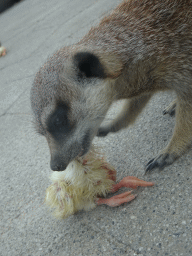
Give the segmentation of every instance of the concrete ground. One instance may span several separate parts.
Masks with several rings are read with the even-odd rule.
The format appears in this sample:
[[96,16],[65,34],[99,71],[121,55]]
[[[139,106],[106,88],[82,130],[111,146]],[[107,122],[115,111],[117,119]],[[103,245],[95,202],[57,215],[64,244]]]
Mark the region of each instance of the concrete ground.
[[[144,176],[144,170],[146,163],[166,145],[173,131],[175,119],[161,114],[163,110],[174,98],[174,94],[166,93],[159,93],[150,102],[134,126],[115,135],[110,135],[103,139],[95,138],[95,143],[102,146],[109,162],[115,166],[118,172],[118,180],[127,175],[133,175],[146,180],[155,182],[155,186],[151,188],[141,188],[137,191],[138,197],[132,202],[116,208],[101,206],[89,212],[81,212],[64,220],[55,219],[44,204],[45,191],[50,183],[48,177],[51,173],[49,165],[49,151],[45,139],[36,134],[33,127],[29,96],[30,89],[35,73],[44,62],[48,56],[61,47],[75,42],[85,34],[93,24],[97,24],[104,15],[121,1],[113,0],[41,0],[25,0],[0,15],[0,40],[7,49],[7,55],[0,58],[0,139],[1,143],[0,166],[1,171],[0,188],[0,231],[1,235],[0,250],[0,256],[18,256],[87,255],[141,255],[145,256],[164,255],[191,256],[192,250],[192,150],[169,167],[160,172],[156,170],[152,173]],[[116,103],[109,114],[108,119],[112,119],[119,110],[121,103]]]

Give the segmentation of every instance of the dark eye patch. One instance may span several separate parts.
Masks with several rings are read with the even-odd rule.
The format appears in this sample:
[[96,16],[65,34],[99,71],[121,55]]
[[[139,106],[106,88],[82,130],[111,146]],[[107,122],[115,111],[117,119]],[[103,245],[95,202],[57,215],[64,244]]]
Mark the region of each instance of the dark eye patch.
[[67,134],[71,131],[72,127],[69,122],[68,116],[69,112],[69,108],[66,104],[62,103],[59,103],[56,108],[56,110],[52,113],[48,119],[47,125],[47,129],[49,133],[50,133],[57,139],[59,139],[60,138],[62,134]]

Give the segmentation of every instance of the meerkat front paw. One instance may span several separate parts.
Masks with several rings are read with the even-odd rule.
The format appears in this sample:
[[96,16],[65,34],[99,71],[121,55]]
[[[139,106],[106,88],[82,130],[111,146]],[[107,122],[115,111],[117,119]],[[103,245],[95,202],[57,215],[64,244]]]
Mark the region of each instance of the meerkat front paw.
[[164,109],[163,114],[164,115],[169,114],[170,116],[174,116],[176,111],[176,100],[172,101],[174,102],[170,102],[172,103],[167,107]]
[[157,157],[150,160],[147,164],[146,168],[145,173],[149,172],[153,169],[158,168],[161,170],[165,167],[172,164],[172,163],[179,157],[172,153],[161,153],[161,154],[157,156]]
[[105,126],[100,126],[102,127],[99,127],[97,134],[98,137],[104,137],[108,135],[109,132],[110,134],[111,130],[109,127]]
[[110,125],[100,126],[97,133],[97,136],[102,137],[109,135],[107,134],[109,133],[113,133],[117,132],[122,128],[117,126],[119,125],[114,124],[110,124],[112,125],[108,124]]

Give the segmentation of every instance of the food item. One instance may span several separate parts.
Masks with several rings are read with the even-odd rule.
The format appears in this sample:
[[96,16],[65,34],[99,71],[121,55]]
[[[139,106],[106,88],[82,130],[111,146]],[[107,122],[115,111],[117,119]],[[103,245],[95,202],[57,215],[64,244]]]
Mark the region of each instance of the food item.
[[113,207],[132,200],[137,196],[130,193],[133,191],[126,192],[108,199],[99,197],[104,197],[111,192],[116,192],[119,188],[124,187],[136,188],[138,186],[151,186],[155,183],[142,181],[135,177],[128,176],[115,185],[116,177],[116,172],[114,168],[105,161],[103,158],[93,147],[86,156],[77,158],[69,164],[65,171],[52,173],[51,178],[53,184],[47,188],[45,201],[50,207],[55,209],[54,215],[59,218],[65,218],[79,210],[89,210],[101,204],[106,204]]

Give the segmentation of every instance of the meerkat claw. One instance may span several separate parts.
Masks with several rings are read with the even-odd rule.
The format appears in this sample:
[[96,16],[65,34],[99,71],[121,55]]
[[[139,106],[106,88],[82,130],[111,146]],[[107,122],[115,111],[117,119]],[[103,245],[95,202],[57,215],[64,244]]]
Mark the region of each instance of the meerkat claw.
[[150,172],[152,169],[159,168],[157,169],[161,170],[165,167],[171,164],[177,159],[177,155],[175,154],[163,153],[158,156],[159,157],[154,158],[148,162],[148,163],[146,167],[145,174],[148,172]]
[[163,114],[164,115],[169,114],[170,116],[174,116],[176,111],[176,100],[174,100],[169,106],[164,109]]
[[158,167],[158,165],[157,161],[154,161],[155,158],[151,159],[147,164],[146,166],[145,175],[148,171],[149,172],[153,169],[157,167]]

